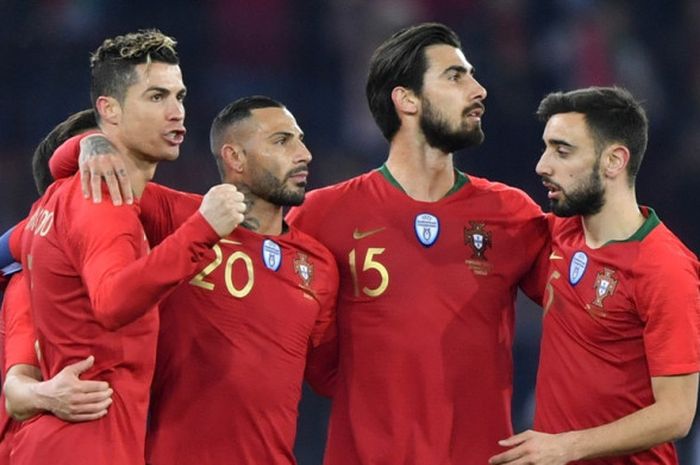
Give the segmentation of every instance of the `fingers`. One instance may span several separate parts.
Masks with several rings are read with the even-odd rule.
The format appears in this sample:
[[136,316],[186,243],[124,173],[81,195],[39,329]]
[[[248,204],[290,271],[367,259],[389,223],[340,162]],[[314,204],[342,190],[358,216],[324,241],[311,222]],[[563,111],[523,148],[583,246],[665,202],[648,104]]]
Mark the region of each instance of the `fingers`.
[[[116,168],[117,177],[121,191],[127,204],[133,204],[133,193],[131,183],[126,169],[124,166]],[[122,165],[123,165],[123,161],[119,160]]]
[[121,205],[124,201],[128,204],[133,203],[133,194],[130,180],[124,161],[115,146],[102,134],[89,135],[81,141],[81,150],[79,158],[82,194],[87,198],[92,197],[94,203],[100,203],[102,199],[102,192],[101,183],[103,178],[107,185],[110,196],[114,205]]
[[79,375],[86,371],[94,365],[94,356],[90,355],[85,359],[75,363],[67,365],[64,369],[64,371],[68,371],[74,373],[75,375]]
[[67,411],[55,412],[56,416],[66,421],[76,422],[89,421],[101,418],[107,414],[108,410],[112,403],[111,397],[100,401],[83,404],[75,404],[70,406]]
[[506,439],[498,441],[498,445],[505,447],[511,447],[519,444],[525,441],[529,435],[529,430],[521,433],[514,435]]
[[515,464],[515,461],[522,457],[523,453],[518,446],[517,447],[492,457],[488,461],[489,465]]

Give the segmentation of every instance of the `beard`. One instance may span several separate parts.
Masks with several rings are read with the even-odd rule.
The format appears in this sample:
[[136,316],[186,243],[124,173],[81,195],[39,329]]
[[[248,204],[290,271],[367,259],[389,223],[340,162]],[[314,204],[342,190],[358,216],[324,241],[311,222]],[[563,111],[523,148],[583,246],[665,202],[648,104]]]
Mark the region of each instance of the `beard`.
[[287,187],[287,182],[290,177],[301,171],[307,171],[308,167],[305,166],[289,171],[282,180],[275,177],[270,171],[266,170],[261,171],[256,178],[255,182],[251,184],[249,188],[252,194],[269,202],[275,205],[286,207],[289,206],[298,206],[302,204],[304,200],[306,183],[305,182],[296,189],[291,189]]
[[479,124],[472,128],[468,128],[468,122],[464,117],[470,112],[477,108],[482,107],[482,105],[478,104],[471,106],[463,111],[462,115],[462,119],[457,129],[453,129],[450,124],[430,102],[427,98],[422,98],[423,113],[421,114],[419,123],[422,131],[429,145],[446,153],[451,153],[462,149],[481,144],[485,136]]
[[597,161],[592,170],[591,174],[585,182],[568,193],[567,193],[557,185],[561,190],[562,196],[561,200],[553,198],[550,202],[552,211],[556,216],[563,217],[568,217],[576,215],[587,216],[593,215],[600,212],[605,202],[605,190],[603,186],[601,177],[598,171],[599,161]]

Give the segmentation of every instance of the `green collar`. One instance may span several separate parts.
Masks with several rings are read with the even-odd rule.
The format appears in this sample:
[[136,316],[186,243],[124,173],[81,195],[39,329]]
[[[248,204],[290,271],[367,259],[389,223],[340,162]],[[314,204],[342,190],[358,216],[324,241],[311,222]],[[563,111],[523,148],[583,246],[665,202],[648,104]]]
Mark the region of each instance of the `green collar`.
[[654,209],[647,207],[640,207],[642,214],[646,214],[646,219],[636,232],[628,238],[624,240],[614,240],[608,241],[605,245],[614,243],[637,242],[642,241],[654,228],[660,224],[660,221]]
[[[455,182],[451,189],[445,194],[445,198],[446,197],[456,192],[463,186],[469,182],[469,179],[466,174],[463,173],[456,169],[454,169],[455,175]],[[383,175],[389,182],[403,192],[406,193],[404,189],[394,177],[389,170],[385,163],[378,169],[379,173]]]

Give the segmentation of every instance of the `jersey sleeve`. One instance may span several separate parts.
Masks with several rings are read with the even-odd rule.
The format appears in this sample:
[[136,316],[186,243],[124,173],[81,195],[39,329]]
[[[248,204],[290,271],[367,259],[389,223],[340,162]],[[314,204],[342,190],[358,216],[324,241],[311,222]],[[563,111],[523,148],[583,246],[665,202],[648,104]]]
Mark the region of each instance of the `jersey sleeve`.
[[328,253],[328,264],[325,274],[325,287],[317,292],[321,307],[311,335],[305,373],[306,380],[317,393],[332,398],[336,383],[338,360],[338,347],[336,317],[336,306],[338,291],[339,279],[337,267],[332,255]]
[[199,212],[192,215],[170,236],[143,257],[140,252],[144,238],[144,232],[138,218],[136,208],[126,206],[116,207],[107,202],[100,203],[84,202],[83,207],[73,220],[72,229],[73,247],[78,255],[77,266],[87,288],[95,316],[107,329],[115,329],[134,321],[155,305],[183,280],[195,272],[199,261],[207,250],[219,240],[218,235]]
[[2,316],[5,326],[5,339],[4,343],[5,357],[5,372],[11,367],[18,364],[39,365],[35,349],[36,335],[31,317],[31,311],[29,289],[25,281],[24,272],[14,274],[5,292],[2,307]]
[[177,191],[155,183],[148,183],[140,201],[141,209],[140,218],[149,241],[152,246],[159,244],[171,234],[193,214],[197,211],[202,199],[201,195]]
[[78,172],[79,166],[80,142],[86,137],[93,134],[99,133],[99,131],[89,131],[72,137],[67,140],[55,150],[49,161],[49,170],[54,180],[69,177]]
[[534,302],[542,306],[545,289],[549,278],[551,246],[551,235],[554,219],[554,215],[548,214],[535,228],[535,239],[533,245],[535,252],[535,257],[532,266],[519,283],[521,290]]
[[700,371],[700,313],[699,270],[697,259],[692,259],[680,253],[672,252],[665,254],[656,253],[642,270],[636,280],[636,306],[645,325],[643,336],[651,376],[663,376],[685,374]]

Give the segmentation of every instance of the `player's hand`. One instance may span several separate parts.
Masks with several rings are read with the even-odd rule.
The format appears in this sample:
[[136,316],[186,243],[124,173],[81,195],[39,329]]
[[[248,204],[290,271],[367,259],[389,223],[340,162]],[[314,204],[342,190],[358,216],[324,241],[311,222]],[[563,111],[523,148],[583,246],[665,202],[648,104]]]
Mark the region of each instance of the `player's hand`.
[[51,379],[43,383],[41,394],[46,400],[47,410],[51,411],[57,417],[70,422],[80,422],[98,419],[104,416],[112,402],[112,390],[107,382],[101,381],[81,380],[79,376],[94,365],[94,357],[90,356],[83,360],[67,366]]
[[558,434],[549,434],[528,430],[504,440],[499,441],[499,446],[511,448],[489,459],[489,465],[565,465],[576,458],[570,456],[571,448],[566,433]]
[[92,197],[93,202],[100,203],[102,199],[101,183],[104,178],[108,187],[111,199],[114,205],[121,205],[123,200],[128,204],[133,204],[133,192],[124,161],[116,148],[103,134],[91,134],[80,141],[79,169],[83,194],[86,199]]
[[244,200],[244,195],[240,192],[231,184],[220,184],[211,188],[203,198],[199,210],[200,212],[220,237],[224,237],[231,233],[245,219],[244,214],[246,207]]

